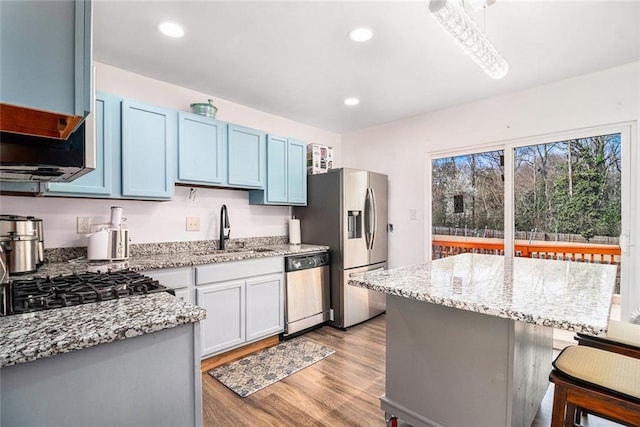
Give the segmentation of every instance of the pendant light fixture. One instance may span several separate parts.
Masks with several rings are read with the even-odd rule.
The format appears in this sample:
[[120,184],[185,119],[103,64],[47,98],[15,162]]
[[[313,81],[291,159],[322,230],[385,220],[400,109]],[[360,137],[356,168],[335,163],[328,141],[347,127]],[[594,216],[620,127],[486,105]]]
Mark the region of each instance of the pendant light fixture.
[[465,9],[462,0],[430,0],[429,6],[429,10],[436,18],[441,25],[490,77],[496,79],[504,78],[508,71],[508,64],[491,43],[486,36]]

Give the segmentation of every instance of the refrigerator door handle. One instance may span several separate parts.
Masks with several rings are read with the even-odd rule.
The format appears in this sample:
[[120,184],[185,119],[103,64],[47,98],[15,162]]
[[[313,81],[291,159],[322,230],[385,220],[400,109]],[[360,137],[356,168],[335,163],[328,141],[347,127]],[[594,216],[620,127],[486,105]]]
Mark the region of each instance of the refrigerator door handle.
[[376,233],[377,227],[377,206],[375,193],[373,187],[370,190],[370,199],[372,203],[372,221],[370,245],[370,250],[373,250],[375,242]]
[[364,219],[363,217],[365,228],[365,238],[367,250],[371,250],[371,234],[372,236],[371,227],[371,217],[372,213],[371,208],[371,189],[367,188],[366,190],[364,212]]

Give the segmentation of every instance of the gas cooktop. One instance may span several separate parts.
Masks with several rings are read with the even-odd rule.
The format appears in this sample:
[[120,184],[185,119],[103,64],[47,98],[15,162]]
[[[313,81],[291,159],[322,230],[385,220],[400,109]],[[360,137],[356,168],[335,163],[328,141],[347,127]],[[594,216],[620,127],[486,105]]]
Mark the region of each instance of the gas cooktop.
[[130,296],[164,292],[175,293],[171,289],[162,285],[156,280],[133,271],[118,271],[116,272],[94,272],[61,276],[10,281],[4,287],[2,314],[7,315],[18,314],[65,307],[129,297]]

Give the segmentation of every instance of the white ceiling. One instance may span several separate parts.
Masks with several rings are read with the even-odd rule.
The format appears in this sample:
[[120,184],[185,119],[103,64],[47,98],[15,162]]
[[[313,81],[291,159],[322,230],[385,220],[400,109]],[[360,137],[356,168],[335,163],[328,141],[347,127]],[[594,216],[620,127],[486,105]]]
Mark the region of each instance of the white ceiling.
[[[458,47],[427,11],[427,2],[333,1],[229,1],[119,1],[97,0],[94,4],[94,60],[182,86],[327,130],[343,133],[443,108],[538,85],[631,62],[640,59],[640,1],[531,1],[499,0],[485,11],[472,14],[510,65],[509,74],[501,80],[492,80]],[[169,39],[158,32],[155,27],[165,19],[183,24],[186,34],[182,39]],[[356,44],[347,38],[348,32],[358,26],[367,26],[375,32],[372,41]],[[342,105],[346,96],[356,96],[362,101],[356,108]]]

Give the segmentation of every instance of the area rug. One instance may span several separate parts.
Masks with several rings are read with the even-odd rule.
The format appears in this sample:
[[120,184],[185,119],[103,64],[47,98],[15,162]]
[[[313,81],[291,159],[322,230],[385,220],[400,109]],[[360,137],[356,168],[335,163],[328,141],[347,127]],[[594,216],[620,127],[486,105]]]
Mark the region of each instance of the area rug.
[[302,338],[295,338],[290,340],[213,369],[207,372],[241,397],[245,397],[272,384],[333,354],[335,350]]

